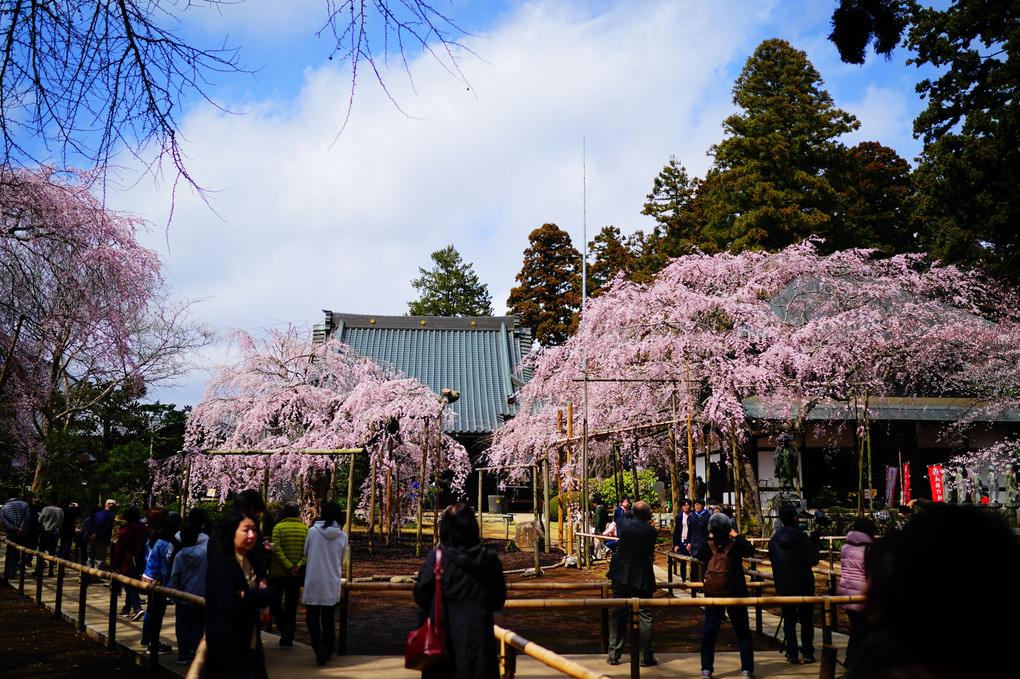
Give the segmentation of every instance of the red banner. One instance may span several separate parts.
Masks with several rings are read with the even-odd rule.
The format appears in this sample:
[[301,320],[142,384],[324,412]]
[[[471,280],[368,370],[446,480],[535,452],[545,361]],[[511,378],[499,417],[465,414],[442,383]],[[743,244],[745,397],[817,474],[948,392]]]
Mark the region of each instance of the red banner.
[[909,462],[903,464],[901,481],[902,495],[902,504],[908,503],[911,499],[910,476],[910,465]]
[[932,494],[932,500],[939,502],[944,502],[943,473],[942,465],[930,465],[928,468],[928,473]]

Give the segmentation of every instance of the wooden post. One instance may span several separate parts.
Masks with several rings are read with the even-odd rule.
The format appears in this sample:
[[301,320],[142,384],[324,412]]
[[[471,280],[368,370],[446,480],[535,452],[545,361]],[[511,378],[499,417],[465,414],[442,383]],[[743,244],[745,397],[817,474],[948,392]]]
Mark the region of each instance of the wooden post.
[[542,507],[543,505],[543,526],[545,538],[545,543],[546,553],[551,553],[551,530],[549,500],[550,496],[549,477],[549,460],[547,454],[542,463],[543,489],[544,493]]
[[54,605],[54,620],[62,620],[62,607],[63,591],[66,568],[62,559],[58,564],[57,571],[56,588],[56,597]]
[[42,606],[43,575],[45,563],[42,555],[37,555],[36,562],[35,579],[36,583],[35,602],[37,606]]
[[372,551],[372,546],[375,529],[376,515],[376,488],[377,460],[374,455],[371,460],[370,471],[370,496],[368,526],[368,543],[370,554]]
[[[572,402],[567,402],[567,438],[572,440],[573,434],[573,409]],[[568,521],[566,525],[566,529],[567,533],[566,537],[568,548],[568,555],[574,555],[573,527],[572,522]],[[567,482],[568,486],[567,495],[567,507],[572,503],[572,485],[571,480],[568,476]],[[566,450],[566,462],[569,467],[570,461],[570,449],[569,444]],[[561,499],[561,517],[566,512]]]
[[630,611],[629,620],[629,629],[631,677],[640,677],[640,656],[641,652],[640,648],[639,625],[640,608],[638,604],[639,599],[631,598],[629,604]]
[[86,627],[86,623],[85,619],[87,608],[87,599],[88,577],[83,571],[79,571],[79,583],[78,606],[78,618],[76,622],[76,631],[83,632]]
[[111,581],[110,585],[109,600],[108,625],[107,639],[105,644],[107,649],[112,649],[116,648],[117,603],[118,601],[117,583]]
[[[265,456],[262,491],[262,497],[264,502],[268,502],[269,498],[268,489],[269,491],[269,471],[271,454],[267,453]],[[263,526],[259,526],[260,530],[264,528],[264,525]],[[262,524],[265,524],[264,520]]]
[[336,497],[335,489],[337,485],[338,469],[338,464],[335,456],[332,460],[330,482],[327,497],[328,501],[335,501]]
[[[604,654],[608,653],[609,629],[609,609],[604,607],[600,607],[600,626],[601,652]],[[603,599],[609,598],[609,586],[602,583],[600,597]]]
[[637,438],[635,438],[631,452],[632,479],[634,490],[633,495],[634,495],[632,504],[640,500],[640,492],[637,465]]
[[[347,651],[348,643],[349,605],[350,589],[347,587],[342,587],[341,592],[341,599],[337,607],[339,614],[339,621],[336,645],[336,651],[338,655],[346,655]],[[352,581],[348,572],[346,579],[348,583]]]
[[480,538],[484,538],[484,526],[483,515],[484,511],[483,504],[483,471],[479,469],[478,474],[478,512],[477,512],[479,527],[479,534]]
[[832,632],[835,615],[834,607],[827,596],[823,604],[824,618],[823,639],[819,677],[821,679],[832,679],[835,677],[836,651],[832,638]]
[[[697,494],[695,482],[696,473],[692,426],[691,410],[688,403],[687,416],[688,469],[690,496],[692,507]],[[686,375],[689,400],[690,402],[690,368],[689,363],[686,366]],[[706,485],[706,495],[707,493],[707,483]]]
[[671,396],[672,422],[668,431],[669,475],[671,489],[672,511],[675,515],[680,511],[682,499],[681,486],[677,469],[677,451],[676,428],[676,395],[674,390]]
[[423,511],[423,500],[426,478],[429,436],[428,435],[428,427],[426,422],[421,449],[422,449],[418,491],[416,495],[417,514],[416,517],[416,556],[421,556],[422,539],[423,533],[422,527]]
[[394,460],[395,469],[394,476],[394,486],[396,493],[396,500],[395,507],[396,513],[395,522],[397,529],[394,539],[398,543],[402,533],[402,510],[400,488],[400,464],[399,460]]
[[387,467],[386,474],[386,486],[385,509],[385,544],[390,547],[392,532],[392,518],[391,495],[392,497],[391,481],[392,471]]
[[191,469],[191,460],[187,458],[185,460],[185,466],[179,503],[181,517],[187,517],[188,503],[190,493],[189,493]]
[[442,462],[442,404],[440,407],[440,413],[437,417],[436,426],[436,444],[435,465],[433,473],[433,482],[434,486],[433,501],[433,546],[435,547],[439,541],[439,499],[440,477]]
[[[356,455],[350,455],[347,501],[347,511],[345,531],[347,533],[349,542],[353,523],[354,506],[353,502],[354,488],[354,479]],[[352,550],[348,548],[345,555],[345,570],[349,582],[352,576]]]

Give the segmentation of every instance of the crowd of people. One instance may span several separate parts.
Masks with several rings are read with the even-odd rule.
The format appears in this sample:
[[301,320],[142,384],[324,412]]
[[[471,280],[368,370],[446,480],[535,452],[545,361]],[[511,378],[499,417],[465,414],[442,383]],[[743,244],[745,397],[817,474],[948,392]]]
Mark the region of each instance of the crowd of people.
[[[306,624],[318,664],[328,663],[336,641],[335,608],[340,599],[344,557],[348,546],[342,509],[327,501],[310,527],[300,519],[297,502],[284,503],[280,520],[264,535],[265,502],[256,490],[239,493],[232,512],[210,530],[207,512],[194,507],[186,518],[158,506],[142,514],[134,506],[121,511],[118,536],[113,541],[117,503],[112,499],[82,515],[76,503],[42,502],[31,496],[11,497],[0,509],[0,523],[11,542],[65,558],[72,554],[89,567],[105,571],[109,547],[109,570],[206,598],[206,606],[176,601],[178,663],[203,666],[206,676],[248,678],[266,677],[261,631],[275,620],[283,647],[293,645],[299,601],[305,606]],[[906,509],[915,513],[902,529],[879,537],[874,520],[860,516],[853,523],[841,551],[840,595],[865,595],[866,602],[845,604],[850,630],[844,662],[850,679],[904,676],[938,679],[966,675],[976,667],[992,675],[1013,673],[1006,649],[1020,630],[1016,615],[1020,602],[1020,541],[1002,518],[986,509],[921,501]],[[426,556],[412,593],[422,619],[434,615],[436,591],[440,591],[448,649],[442,661],[423,670],[423,677],[498,677],[498,652],[492,632],[493,613],[505,604],[506,588],[500,559],[481,543],[477,519],[470,506],[460,503],[447,507],[439,527],[439,545]],[[748,597],[744,560],[756,553],[725,507],[685,499],[673,524],[672,551],[701,562],[696,574],[707,597]],[[657,592],[652,564],[659,535],[648,502],[623,500],[611,515],[596,501],[595,527],[614,539],[608,573],[614,598],[651,598]],[[786,503],[778,509],[779,526],[767,543],[775,594],[798,597],[816,595],[813,567],[819,563],[818,531],[807,533],[796,507]],[[745,605],[705,605],[701,642],[701,677],[713,677],[716,639],[727,618],[737,638],[742,677],[754,678],[754,646]],[[782,605],[783,648],[789,663],[815,663],[815,605]],[[140,589],[126,585],[122,616],[142,622],[142,643],[152,654],[172,651],[159,640],[167,603],[161,593],[149,591],[144,609]],[[611,611],[608,663],[619,664],[624,650],[629,608]],[[652,645],[652,608],[642,606],[638,615],[640,666],[658,665]],[[20,565],[31,566],[16,550],[8,550],[4,577],[15,578]],[[970,564],[966,570],[943,549],[945,536],[952,536]],[[34,576],[53,575],[40,565]],[[995,621],[988,625],[967,624],[976,620]]]
[[[79,562],[92,569],[107,571],[206,598],[206,605],[181,600],[175,602],[175,632],[178,649],[177,664],[201,666],[203,676],[249,678],[266,676],[261,630],[276,622],[282,646],[293,646],[299,598],[306,606],[306,621],[319,665],[329,661],[335,642],[335,606],[340,599],[343,562],[347,547],[343,510],[334,502],[324,502],[319,519],[309,528],[300,520],[298,503],[291,501],[283,505],[283,518],[271,528],[271,537],[262,534],[266,506],[259,491],[245,489],[234,499],[233,511],[213,527],[205,509],[192,507],[185,520],[177,512],[154,506],[143,514],[134,505],[123,509],[117,521],[117,503],[113,498],[83,514],[73,501],[61,506],[55,496],[45,505],[29,494],[10,497],[0,510],[0,524],[11,543]],[[103,580],[118,595],[123,588],[124,603],[118,615],[142,623],[141,645],[152,653],[172,653],[172,646],[160,640],[168,599],[161,593],[148,589],[143,606],[143,588]],[[30,569],[32,559],[10,546],[6,555],[4,579],[15,579],[22,564]],[[92,574],[82,574],[90,584],[101,581]],[[51,562],[43,576],[54,574]]]

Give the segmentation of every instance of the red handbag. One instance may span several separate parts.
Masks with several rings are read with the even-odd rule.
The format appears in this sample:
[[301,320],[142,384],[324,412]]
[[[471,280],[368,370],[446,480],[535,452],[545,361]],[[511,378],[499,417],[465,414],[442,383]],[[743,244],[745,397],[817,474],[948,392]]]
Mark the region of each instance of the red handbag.
[[405,651],[405,668],[415,670],[423,670],[442,660],[446,657],[446,640],[442,614],[441,591],[442,565],[441,560],[442,554],[441,549],[437,547],[434,571],[435,578],[434,614],[418,628],[409,633]]

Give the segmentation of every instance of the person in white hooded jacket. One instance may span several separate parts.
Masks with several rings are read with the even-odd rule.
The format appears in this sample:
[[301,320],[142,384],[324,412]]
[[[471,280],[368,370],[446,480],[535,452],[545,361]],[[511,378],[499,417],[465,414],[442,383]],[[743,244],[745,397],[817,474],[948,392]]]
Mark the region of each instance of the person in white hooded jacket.
[[323,665],[330,658],[336,638],[335,617],[335,607],[341,597],[342,565],[348,544],[348,537],[340,526],[343,519],[343,510],[334,502],[327,502],[323,506],[320,518],[309,530],[304,549],[306,560],[306,573],[302,601],[306,608],[306,622],[318,665]]

